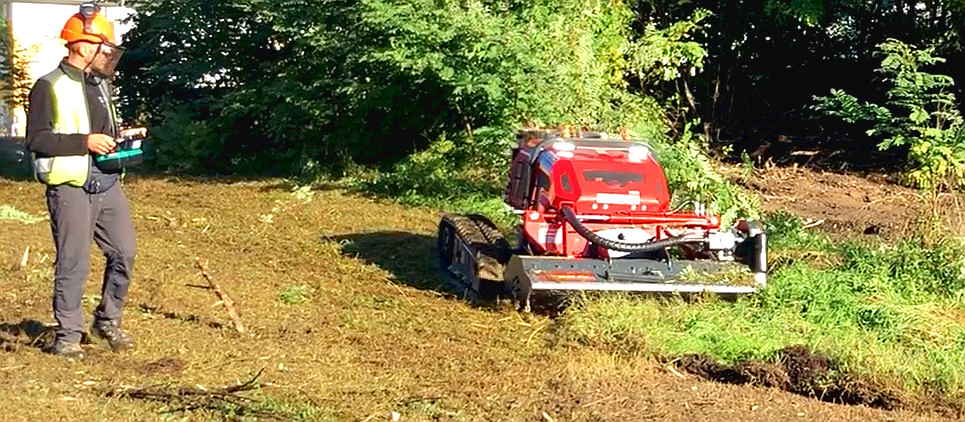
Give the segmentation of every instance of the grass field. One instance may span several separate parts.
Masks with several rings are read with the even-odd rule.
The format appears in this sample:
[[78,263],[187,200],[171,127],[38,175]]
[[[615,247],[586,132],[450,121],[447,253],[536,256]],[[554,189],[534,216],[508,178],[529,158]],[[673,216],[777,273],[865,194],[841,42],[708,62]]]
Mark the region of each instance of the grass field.
[[[509,421],[638,420],[931,420],[938,415],[834,405],[774,390],[711,383],[666,366],[658,354],[723,350],[722,358],[766,357],[784,342],[819,338],[806,314],[788,308],[782,321],[766,314],[805,294],[776,289],[758,299],[731,304],[709,302],[693,306],[620,297],[599,299],[571,309],[562,319],[516,313],[508,303],[477,307],[460,289],[440,279],[434,256],[438,211],[359,197],[337,189],[296,189],[286,182],[134,178],[126,182],[139,238],[136,274],[125,312],[124,327],[139,339],[137,349],[116,355],[95,344],[84,362],[75,362],[42,353],[39,348],[52,321],[49,304],[53,249],[44,216],[43,187],[35,183],[0,181],[0,203],[16,218],[0,218],[0,413],[5,421],[77,420],[391,420],[393,411],[403,420],[505,420]],[[194,263],[198,256],[208,261],[212,276],[233,298],[250,335],[237,334],[214,293],[207,289]],[[244,383],[262,371],[253,388],[227,401],[197,393]],[[822,260],[809,258],[785,264],[773,285],[778,288],[801,265]],[[91,312],[96,302],[98,273],[89,281],[85,307]],[[709,324],[732,324],[738,329],[714,341]],[[840,264],[841,257],[826,251],[829,270]],[[896,312],[925,308],[910,302]],[[762,330],[774,334],[772,343],[763,342]],[[103,263],[95,249],[95,269]],[[920,297],[945,297],[924,291]]]
[[728,366],[749,361],[780,363],[784,348],[803,345],[829,358],[830,371],[815,382],[816,390],[831,384],[846,384],[859,379],[867,387],[897,400],[909,402],[938,400],[960,407],[965,391],[965,248],[954,238],[926,246],[920,238],[910,237],[891,244],[879,240],[834,242],[821,232],[804,230],[800,220],[786,214],[772,216],[768,231],[772,239],[770,283],[765,292],[731,303],[709,297],[688,304],[680,300],[638,300],[624,296],[610,296],[584,301],[560,320],[564,337],[580,343],[623,353],[642,353],[673,358],[697,353]]

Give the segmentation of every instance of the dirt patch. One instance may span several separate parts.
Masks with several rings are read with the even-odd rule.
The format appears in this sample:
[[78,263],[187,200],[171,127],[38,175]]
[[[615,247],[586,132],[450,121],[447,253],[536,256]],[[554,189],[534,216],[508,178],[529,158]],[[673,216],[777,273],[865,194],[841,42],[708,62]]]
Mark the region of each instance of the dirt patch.
[[748,173],[742,171],[739,167],[723,165],[720,170],[732,181],[759,195],[764,209],[770,212],[784,210],[799,216],[824,231],[849,237],[854,236],[878,235],[894,239],[912,230],[922,205],[918,190],[898,184],[898,175],[894,173],[870,173],[848,174],[801,167],[769,167]]
[[[826,377],[831,365],[829,358],[825,355],[813,353],[809,347],[801,345],[787,347],[779,351],[780,365],[787,374],[790,382],[789,386],[791,391],[807,395],[813,395],[817,393],[815,387],[822,379]],[[865,403],[851,403],[855,404],[867,404]]]
[[146,374],[163,374],[176,375],[181,373],[184,369],[185,363],[180,358],[167,356],[148,363],[140,367],[141,371]]
[[897,393],[893,393],[871,381],[852,376],[832,376],[833,364],[827,356],[815,353],[807,346],[798,345],[784,348],[778,352],[776,362],[747,361],[731,365],[724,365],[712,358],[700,355],[687,355],[673,361],[677,367],[706,379],[732,384],[747,384],[777,388],[828,402],[852,405],[861,405],[890,410],[903,404],[903,400]]

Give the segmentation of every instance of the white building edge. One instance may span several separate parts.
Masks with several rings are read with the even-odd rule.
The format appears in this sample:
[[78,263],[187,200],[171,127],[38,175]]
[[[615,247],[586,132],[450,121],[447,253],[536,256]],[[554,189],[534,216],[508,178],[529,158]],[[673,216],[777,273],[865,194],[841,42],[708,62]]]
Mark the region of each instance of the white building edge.
[[[12,33],[16,49],[21,52],[29,64],[27,71],[31,84],[38,78],[53,70],[66,55],[66,51],[63,40],[59,38],[60,32],[68,18],[79,11],[78,7],[83,1],[75,0],[0,0],[0,10]],[[0,101],[0,134],[7,136],[24,136],[26,128],[26,115],[21,106],[11,110]],[[129,27],[119,22],[133,13],[133,9],[124,5],[124,0],[99,2],[106,17],[115,22],[115,31],[121,42]]]

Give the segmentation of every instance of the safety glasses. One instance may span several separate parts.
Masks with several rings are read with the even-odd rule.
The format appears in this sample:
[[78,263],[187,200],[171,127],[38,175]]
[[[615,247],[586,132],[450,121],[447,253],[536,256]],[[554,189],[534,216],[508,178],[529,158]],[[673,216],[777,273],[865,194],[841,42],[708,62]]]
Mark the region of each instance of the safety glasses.
[[84,29],[85,33],[89,34],[93,34],[92,22],[94,17],[99,13],[101,9],[100,6],[94,3],[82,3],[79,7],[81,16],[84,18],[85,22]]
[[79,7],[79,12],[84,20],[84,33],[90,35],[96,36],[102,39],[105,45],[115,48],[120,48],[120,47],[110,42],[101,34],[94,31],[93,26],[93,21],[96,15],[101,12],[101,6],[94,2],[84,2]]
[[95,15],[100,11],[100,6],[95,3],[91,2],[88,2],[80,4],[80,12],[84,17],[91,18]]

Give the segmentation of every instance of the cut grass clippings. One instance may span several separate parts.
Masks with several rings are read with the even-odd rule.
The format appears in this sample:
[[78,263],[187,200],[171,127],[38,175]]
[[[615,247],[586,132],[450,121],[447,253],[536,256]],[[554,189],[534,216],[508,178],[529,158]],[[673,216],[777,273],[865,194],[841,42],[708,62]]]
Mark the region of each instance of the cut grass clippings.
[[[184,392],[242,384],[259,368],[266,367],[258,389],[246,393],[253,411],[266,411],[308,421],[389,420],[394,414],[404,421],[468,420],[527,421],[552,419],[558,421],[717,420],[721,418],[750,421],[789,420],[802,413],[819,421],[886,420],[937,420],[902,408],[890,413],[862,406],[830,406],[799,396],[681,378],[664,370],[647,357],[630,358],[593,347],[566,348],[552,341],[558,325],[546,316],[518,314],[510,304],[475,306],[445,287],[435,260],[438,210],[364,198],[337,188],[300,189],[314,199],[300,198],[286,180],[237,181],[133,177],[124,182],[138,239],[138,263],[125,310],[124,327],[138,339],[135,350],[115,354],[101,345],[85,346],[90,353],[83,363],[41,353],[53,320],[49,303],[53,267],[37,255],[53,253],[48,226],[2,222],[0,277],[6,284],[0,298],[0,410],[4,421],[64,420],[79,421],[125,420],[259,420],[235,406],[216,406],[178,411],[191,403],[181,397],[167,402],[107,396],[108,391]],[[250,335],[238,335],[218,298],[206,287],[195,266],[199,254],[209,261],[209,270],[233,300]],[[0,186],[0,195],[21,209],[42,205],[43,185],[14,181]],[[5,265],[12,260],[19,264],[26,244],[37,257],[23,265]],[[92,250],[93,268],[102,268],[103,258]],[[96,300],[83,304],[87,317],[96,309]],[[100,293],[88,285],[88,295]]]
[[[765,291],[730,303],[711,296],[688,302],[678,299],[642,300],[629,296],[604,296],[581,300],[559,320],[561,339],[621,353],[666,357],[699,356],[726,366],[758,362],[780,363],[782,350],[795,346],[803,346],[829,357],[828,375],[815,383],[851,382],[857,377],[884,389],[895,387],[916,396],[938,397],[958,403],[965,395],[965,246],[953,242],[925,247],[911,238],[895,245],[875,244],[831,243],[826,237],[806,231],[788,215],[777,215],[771,223],[773,268]],[[814,250],[813,256],[801,255],[799,250]]]

